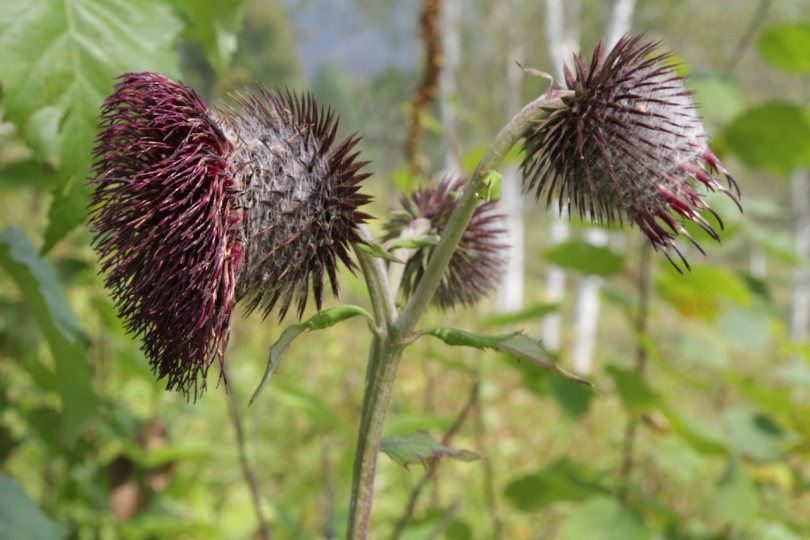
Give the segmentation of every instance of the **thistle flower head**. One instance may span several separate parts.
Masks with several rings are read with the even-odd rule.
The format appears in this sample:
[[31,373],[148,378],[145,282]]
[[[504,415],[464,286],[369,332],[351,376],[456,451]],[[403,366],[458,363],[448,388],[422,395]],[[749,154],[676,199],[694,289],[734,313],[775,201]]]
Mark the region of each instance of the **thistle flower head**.
[[[506,234],[503,216],[497,212],[497,200],[479,203],[451,259],[431,302],[442,309],[448,309],[459,303],[466,305],[473,305],[496,288],[505,273],[507,245],[503,242]],[[386,241],[401,237],[406,229],[412,227],[417,220],[425,220],[430,224],[425,227],[429,235],[442,235],[455,206],[457,193],[464,188],[464,178],[445,178],[438,182],[433,181],[401,199],[403,211],[393,213],[387,227]],[[406,262],[402,282],[403,292],[407,298],[414,292],[423,276],[433,247],[429,246],[416,249]]]
[[[659,43],[642,43],[642,37],[624,36],[606,56],[600,41],[589,66],[581,55],[574,56],[574,73],[565,68],[566,86],[574,95],[563,99],[566,106],[553,112],[543,121],[529,130],[524,141],[525,158],[522,164],[526,189],[535,190],[536,197],[546,196],[548,205],[558,195],[560,210],[566,207],[599,222],[623,222],[625,216],[641,229],[656,249],[674,249],[688,269],[688,264],[674,242],[678,234],[684,235],[703,253],[702,249],[684,228],[683,221],[694,222],[719,242],[718,232],[700,213],[706,210],[719,218],[695,190],[695,180],[710,190],[727,193],[738,205],[738,186],[706,143],[708,139],[691,97],[670,61],[671,53],[657,54]],[[736,197],[717,180],[718,173],[725,175],[728,185],[736,191]]]
[[142,337],[144,350],[159,379],[167,377],[167,387],[196,395],[204,389],[208,368],[215,359],[222,363],[229,338],[231,313],[238,299],[247,298],[249,311],[261,305],[267,315],[280,300],[282,318],[296,294],[299,314],[304,310],[311,280],[317,307],[321,307],[324,273],[328,275],[333,291],[337,294],[337,260],[355,268],[348,254],[349,243],[361,241],[355,227],[369,216],[356,209],[370,198],[357,192],[364,175],[356,173],[362,165],[351,152],[358,139],[352,137],[332,149],[338,123],[333,114],[319,109],[311,97],[279,96],[264,89],[264,101],[253,95],[241,100],[244,113],[211,111],[193,90],[155,73],[131,73],[123,75],[103,107],[91,183],[95,188],[89,224],[106,282],[128,331]]
[[239,232],[241,218],[237,206],[238,181],[231,157],[234,149],[199,96],[193,90],[155,73],[131,73],[122,75],[111,96],[104,102],[94,156],[95,161],[91,183],[95,186],[89,227],[95,234],[93,243],[120,316],[125,320],[127,330],[143,337],[142,347],[159,378],[167,377],[167,389],[177,388],[188,394],[193,389],[195,396],[204,389],[207,371],[214,358],[221,363],[228,341],[236,278],[242,264],[244,247]]
[[262,97],[251,94],[238,100],[245,112],[223,116],[223,129],[236,144],[234,160],[242,188],[238,196],[239,205],[243,212],[242,230],[246,241],[244,268],[237,280],[237,299],[246,299],[248,312],[260,307],[266,316],[279,304],[279,319],[284,317],[294,299],[299,318],[305,309],[310,281],[317,308],[321,309],[324,286],[324,276],[328,276],[333,294],[338,295],[337,268],[339,260],[352,270],[356,267],[349,255],[351,242],[363,242],[356,227],[370,217],[357,209],[371,200],[369,196],[358,193],[359,183],[370,175],[357,173],[367,163],[356,161],[357,153],[352,151],[359,139],[352,136],[335,146],[338,121],[331,111],[319,108],[312,96],[299,97],[288,92],[284,95],[262,88]]

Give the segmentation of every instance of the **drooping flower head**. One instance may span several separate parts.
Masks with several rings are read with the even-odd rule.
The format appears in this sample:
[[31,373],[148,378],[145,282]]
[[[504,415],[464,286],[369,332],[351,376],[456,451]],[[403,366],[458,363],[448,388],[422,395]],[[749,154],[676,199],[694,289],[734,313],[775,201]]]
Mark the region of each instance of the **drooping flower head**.
[[222,364],[229,338],[232,310],[239,297],[250,297],[249,310],[262,301],[267,315],[279,297],[282,301],[281,316],[287,311],[293,291],[298,291],[299,313],[304,309],[310,277],[319,309],[324,271],[328,274],[336,294],[336,260],[353,267],[347,253],[347,243],[360,240],[354,228],[368,216],[355,209],[369,199],[357,193],[360,166],[349,153],[357,140],[352,138],[331,150],[338,120],[318,109],[312,98],[280,97],[265,90],[266,106],[254,95],[243,101],[247,111],[242,115],[209,110],[195,91],[156,73],[131,73],[123,75],[103,107],[91,183],[95,187],[89,227],[95,234],[93,242],[119,314],[130,332],[142,338],[142,347],[159,379],[167,378],[167,387],[196,395],[204,389],[208,369],[214,360]]
[[[505,274],[507,245],[503,242],[506,234],[504,217],[497,212],[497,201],[480,201],[451,259],[431,302],[442,309],[448,309],[458,304],[473,305],[496,288]],[[433,181],[415,190],[410,196],[404,196],[401,200],[403,211],[393,213],[386,227],[386,241],[402,237],[405,230],[413,228],[417,220],[426,220],[424,231],[426,235],[442,235],[456,204],[456,195],[464,188],[465,178],[445,178],[437,182]],[[428,244],[415,250],[405,263],[402,281],[402,289],[406,297],[412,296],[423,276],[434,246]]]
[[[536,197],[546,196],[548,205],[558,196],[560,209],[567,207],[581,216],[601,222],[623,222],[625,215],[642,230],[656,249],[673,249],[689,268],[675,241],[677,234],[685,235],[702,253],[701,248],[685,230],[683,220],[694,222],[719,242],[718,232],[700,213],[707,211],[717,216],[694,188],[695,179],[710,190],[727,193],[739,206],[737,185],[707,144],[708,139],[691,97],[670,61],[671,53],[657,54],[658,43],[642,43],[642,36],[624,36],[606,56],[600,41],[589,66],[581,54],[574,57],[574,73],[565,68],[566,86],[574,95],[563,100],[567,106],[554,111],[543,121],[529,130],[524,141],[525,158],[522,164],[526,189],[535,191]],[[724,174],[728,185],[736,191],[736,196],[725,188],[715,176]]]
[[370,175],[357,173],[366,163],[355,161],[358,154],[352,152],[359,139],[352,136],[333,148],[338,125],[334,113],[318,107],[311,95],[300,98],[294,94],[279,95],[263,87],[262,98],[251,94],[238,100],[244,111],[223,116],[223,127],[229,136],[238,141],[234,162],[243,188],[238,197],[240,207],[244,210],[243,230],[247,239],[244,270],[237,281],[237,299],[246,299],[248,312],[260,307],[266,317],[278,303],[280,319],[284,317],[294,298],[299,317],[305,309],[310,281],[317,308],[321,309],[325,274],[336,297],[338,293],[337,270],[339,260],[350,269],[356,268],[349,255],[351,243],[362,241],[356,226],[371,217],[357,209],[371,200],[369,196],[358,193],[359,183]]

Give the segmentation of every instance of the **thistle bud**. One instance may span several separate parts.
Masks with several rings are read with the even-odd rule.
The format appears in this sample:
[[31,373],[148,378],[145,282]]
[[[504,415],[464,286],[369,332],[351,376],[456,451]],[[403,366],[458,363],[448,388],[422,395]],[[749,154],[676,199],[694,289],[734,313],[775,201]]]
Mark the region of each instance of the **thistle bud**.
[[[566,106],[553,112],[542,122],[528,130],[524,142],[525,158],[522,164],[525,188],[535,191],[536,198],[546,196],[548,206],[558,196],[560,211],[565,207],[584,218],[606,223],[623,222],[626,216],[647,236],[656,250],[672,248],[688,268],[688,264],[674,241],[678,234],[684,235],[704,254],[703,248],[685,231],[683,221],[692,221],[719,242],[720,238],[714,227],[701,213],[707,211],[715,216],[722,227],[722,221],[695,190],[696,181],[710,190],[724,192],[739,205],[739,190],[734,180],[708,146],[708,139],[691,97],[670,61],[671,53],[657,54],[659,43],[642,43],[642,37],[624,36],[606,56],[600,41],[589,66],[581,55],[574,56],[574,73],[565,68],[566,86],[574,95],[563,99]],[[736,195],[724,187],[716,177],[721,172]]]
[[[442,309],[448,309],[458,304],[473,305],[496,288],[505,274],[507,245],[503,243],[506,233],[504,217],[497,212],[496,200],[479,203],[450,261],[431,302]],[[464,188],[464,178],[446,178],[438,182],[433,181],[401,199],[403,210],[392,214],[390,221],[385,226],[387,233],[384,239],[388,241],[402,236],[404,231],[415,226],[426,230],[429,235],[442,235],[455,206],[457,193]],[[406,297],[411,296],[423,277],[433,246],[417,248],[405,263],[402,281],[402,290]],[[419,222],[423,220],[428,222],[423,228]]]
[[237,300],[247,296],[249,310],[262,303],[266,315],[280,298],[282,317],[297,290],[299,315],[305,306],[310,278],[318,309],[321,305],[324,271],[328,276],[337,295],[336,268],[338,259],[353,268],[346,246],[359,238],[354,228],[368,216],[355,209],[369,200],[356,192],[364,175],[355,174],[363,164],[354,162],[355,154],[348,154],[358,139],[352,137],[332,150],[337,124],[334,115],[319,110],[311,96],[300,99],[289,93],[285,99],[265,90],[266,105],[253,95],[244,100],[245,114],[209,110],[195,91],[156,73],[131,73],[123,75],[104,105],[94,155],[90,228],[105,280],[128,331],[142,338],[142,347],[159,379],[167,378],[167,387],[196,395],[204,390],[207,371],[215,359],[222,365],[229,338],[232,311]]

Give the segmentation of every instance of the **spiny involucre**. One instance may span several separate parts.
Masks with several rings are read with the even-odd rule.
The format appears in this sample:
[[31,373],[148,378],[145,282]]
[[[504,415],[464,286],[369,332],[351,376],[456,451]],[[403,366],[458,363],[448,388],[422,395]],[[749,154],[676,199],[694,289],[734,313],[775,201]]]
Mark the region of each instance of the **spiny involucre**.
[[333,148],[338,119],[318,108],[312,97],[281,96],[264,89],[265,104],[253,94],[243,100],[244,114],[209,110],[195,91],[156,73],[143,72],[123,74],[103,106],[91,184],[95,185],[89,227],[95,233],[93,244],[120,316],[129,332],[141,337],[143,349],[159,379],[167,378],[167,387],[196,395],[204,390],[207,372],[214,359],[222,365],[230,333],[231,314],[238,298],[249,297],[249,310],[261,304],[267,315],[280,298],[280,317],[284,315],[296,290],[299,314],[303,311],[311,279],[317,307],[321,308],[324,273],[328,274],[333,291],[337,294],[337,260],[354,267],[346,249],[350,242],[361,241],[355,227],[369,217],[356,209],[369,198],[357,193],[362,163],[354,163],[355,154],[348,154],[358,139],[351,138]]
[[[567,207],[585,219],[601,222],[623,222],[626,216],[641,229],[657,250],[673,249],[688,268],[688,264],[674,241],[679,234],[685,235],[703,254],[702,249],[684,228],[683,221],[693,221],[718,242],[718,232],[700,213],[707,211],[720,219],[693,187],[696,179],[710,190],[724,192],[739,205],[739,190],[734,180],[707,144],[708,139],[691,97],[670,61],[671,53],[657,54],[659,43],[642,41],[643,37],[624,36],[606,56],[600,41],[589,66],[581,55],[574,55],[574,73],[566,67],[565,76],[568,92],[553,90],[563,96],[565,106],[552,112],[546,119],[529,129],[524,142],[525,158],[522,164],[525,186],[539,197],[545,196],[549,205],[558,196],[560,210]],[[725,188],[715,176],[721,172],[736,195]]]
[[[444,273],[431,302],[442,309],[448,309],[458,304],[473,305],[496,288],[505,274],[507,245],[505,239],[507,234],[504,217],[497,212],[497,200],[479,202]],[[426,234],[442,236],[455,206],[458,194],[464,187],[466,179],[447,177],[438,181],[434,180],[418,188],[409,196],[401,197],[402,211],[393,213],[386,227],[387,233],[384,240],[389,241],[399,237],[418,220],[425,220]],[[433,246],[428,246],[415,249],[406,262],[401,286],[406,297],[410,297],[416,289],[424,274]]]

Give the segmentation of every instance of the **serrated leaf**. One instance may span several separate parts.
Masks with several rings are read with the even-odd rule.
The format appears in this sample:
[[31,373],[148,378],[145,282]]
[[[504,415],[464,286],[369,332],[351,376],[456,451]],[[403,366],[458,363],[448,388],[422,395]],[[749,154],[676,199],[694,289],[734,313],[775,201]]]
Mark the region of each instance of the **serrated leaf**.
[[736,528],[746,528],[756,520],[759,513],[759,502],[755,486],[752,478],[741,458],[734,454],[730,454],[726,470],[720,481],[718,502],[719,508],[719,514],[723,521]]
[[[181,26],[169,2],[155,0],[0,0],[0,82],[3,88],[4,113],[9,120],[15,123],[41,159],[57,158],[62,182],[73,179],[71,191],[59,193],[67,199],[55,198],[54,205],[62,205],[51,214],[55,221],[49,223],[46,234],[49,247],[85,220],[87,199],[71,192],[82,186],[89,174],[93,141],[97,129],[99,108],[111,90],[115,76],[128,71],[159,71],[176,78],[179,73],[177,54],[174,45]],[[58,126],[58,133],[54,134],[56,147],[41,144],[41,123],[42,111],[47,111],[48,125]]]
[[810,164],[810,115],[805,108],[784,103],[772,102],[748,110],[734,120],[725,133],[730,148],[741,160],[751,167],[765,169],[784,176],[789,175],[795,168]]
[[218,0],[213,2],[208,0],[180,0],[181,4],[187,9],[194,24],[185,32],[188,38],[199,41],[203,46],[209,61],[220,76],[225,75],[237,46],[237,37],[242,25],[244,0]]
[[431,436],[427,430],[420,430],[414,433],[402,436],[398,435],[383,438],[380,443],[380,450],[389,456],[392,460],[405,467],[412,464],[421,464],[426,465],[430,462],[446,456],[452,459],[468,462],[482,459],[479,455],[468,450],[460,450],[452,449],[442,445]]
[[0,534],[3,538],[14,539],[39,540],[58,540],[66,538],[66,532],[43,513],[37,505],[26,493],[18,483],[0,472]]
[[618,499],[600,496],[590,499],[565,518],[562,524],[558,538],[562,540],[580,540],[584,539],[593,540],[652,540],[653,536],[639,516],[631,509],[624,506]]
[[62,441],[68,445],[74,441],[85,421],[93,416],[98,404],[98,399],[92,387],[92,368],[86,357],[84,335],[58,283],[55,271],[47,260],[39,258],[34,248],[21,230],[9,226],[0,235],[0,263],[18,286],[49,345],[55,362],[58,388],[62,401],[62,415],[59,434]]
[[657,406],[660,401],[660,397],[658,393],[651,389],[647,383],[638,372],[624,369],[613,366],[609,366],[607,369],[608,374],[613,378],[617,391],[624,406],[628,411],[635,412],[645,412]]
[[450,346],[466,346],[481,349],[493,349],[499,352],[507,353],[519,359],[526,359],[545,369],[552,371],[570,380],[593,387],[592,383],[566,370],[557,364],[539,342],[517,332],[495,336],[489,336],[455,329],[443,328],[433,328],[422,331],[420,335],[431,335],[440,339]]
[[788,71],[810,73],[810,30],[810,24],[800,23],[774,26],[767,29],[757,43],[759,51],[766,60],[779,67]]
[[544,258],[550,263],[564,269],[578,271],[588,274],[606,277],[612,276],[621,272],[624,266],[624,257],[613,252],[609,248],[596,246],[581,240],[570,240],[545,251]]
[[304,322],[290,326],[283,332],[277,342],[272,345],[270,350],[267,368],[262,381],[250,400],[251,405],[267,385],[284,356],[291,342],[302,333],[314,330],[321,330],[332,326],[347,319],[357,316],[364,316],[369,320],[373,320],[369,313],[360,307],[349,305],[344,305],[323,310]]
[[607,492],[583,465],[564,458],[547,467],[533,474],[521,477],[509,482],[504,491],[506,498],[518,509],[525,512],[534,512],[554,503],[563,501],[578,502],[598,494]]

